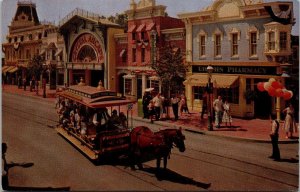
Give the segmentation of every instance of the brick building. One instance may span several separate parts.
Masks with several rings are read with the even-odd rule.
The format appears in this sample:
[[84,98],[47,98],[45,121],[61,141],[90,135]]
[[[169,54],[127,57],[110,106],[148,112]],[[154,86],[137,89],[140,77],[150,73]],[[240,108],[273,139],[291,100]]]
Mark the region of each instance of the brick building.
[[121,34],[116,34],[115,39],[117,43],[116,49],[117,77],[117,91],[127,96],[131,96],[135,98],[141,98],[146,88],[152,87],[157,92],[161,92],[161,85],[159,79],[151,67],[151,63],[157,61],[160,47],[166,46],[170,45],[179,51],[185,52],[185,33],[184,24],[181,20],[167,16],[166,7],[162,5],[156,5],[155,0],[142,0],[136,3],[134,0],[132,0],[130,4],[130,9],[125,12],[128,17],[128,32]]

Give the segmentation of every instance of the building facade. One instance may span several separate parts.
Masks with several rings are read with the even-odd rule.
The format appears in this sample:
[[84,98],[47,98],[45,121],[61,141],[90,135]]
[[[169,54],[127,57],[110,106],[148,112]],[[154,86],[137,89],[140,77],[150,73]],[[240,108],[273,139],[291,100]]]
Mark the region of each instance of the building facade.
[[161,84],[159,78],[151,67],[151,63],[159,59],[159,48],[166,46],[170,46],[179,51],[185,52],[185,34],[184,23],[179,19],[168,17],[166,11],[166,7],[161,5],[156,5],[156,0],[141,0],[137,3],[133,0],[130,2],[130,9],[124,12],[128,15],[128,31],[125,33],[115,35],[115,40],[117,44],[116,48],[117,74],[117,91],[124,95],[132,97],[137,99],[142,97],[143,92],[148,88],[153,88],[155,92],[161,92]]
[[64,55],[66,68],[65,73],[65,82],[69,85],[78,84],[83,79],[86,85],[97,86],[101,80],[102,84],[106,89],[115,90],[115,70],[116,64],[115,57],[115,44],[114,35],[118,33],[122,33],[124,30],[120,28],[120,26],[105,19],[104,19],[99,15],[77,8],[62,19],[59,24],[59,32],[63,37],[65,45]]
[[37,13],[35,4],[30,2],[18,2],[16,12],[9,27],[9,32],[6,38],[6,42],[2,44],[2,50],[5,55],[5,61],[4,65],[2,69],[3,80],[7,83],[16,84],[19,76],[23,78],[27,78],[28,82],[30,77],[27,74],[27,69],[34,55],[38,55],[42,53],[42,48],[43,40],[47,38],[47,30],[48,30],[56,26],[49,22],[40,22]]
[[[208,7],[198,12],[186,13],[180,14],[179,17],[185,22],[186,32],[186,44],[187,54],[186,59],[191,66],[184,83],[188,100],[189,107],[195,110],[201,110],[203,101],[202,98],[205,92],[208,81],[207,67],[212,66],[214,70],[212,74],[213,92],[211,100],[220,95],[231,103],[232,111],[232,115],[239,117],[268,117],[270,113],[275,113],[275,98],[270,97],[266,92],[258,92],[256,86],[258,82],[266,82],[270,78],[274,78],[284,83],[284,79],[281,77],[282,71],[282,64],[288,62],[288,57],[292,54],[291,45],[291,33],[293,22],[293,6],[292,2],[276,2],[264,3],[259,0],[253,1],[231,0],[216,0]],[[246,94],[252,91],[257,94],[257,98],[253,100],[246,99]],[[276,17],[281,14],[286,17]],[[285,103],[281,101],[281,106]]]

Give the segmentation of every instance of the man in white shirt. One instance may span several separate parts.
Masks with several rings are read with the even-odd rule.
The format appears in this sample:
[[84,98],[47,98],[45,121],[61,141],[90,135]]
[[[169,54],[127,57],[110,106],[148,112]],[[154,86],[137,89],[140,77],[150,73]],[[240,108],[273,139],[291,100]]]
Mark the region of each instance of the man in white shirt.
[[218,100],[217,98],[213,103],[213,105],[215,112],[215,122],[216,128],[220,128],[221,120],[222,122],[223,110],[223,104],[221,96],[218,96]]
[[162,99],[160,95],[160,93],[158,93],[153,99],[154,107],[156,118],[156,120],[159,120],[160,116],[160,113],[162,105]]

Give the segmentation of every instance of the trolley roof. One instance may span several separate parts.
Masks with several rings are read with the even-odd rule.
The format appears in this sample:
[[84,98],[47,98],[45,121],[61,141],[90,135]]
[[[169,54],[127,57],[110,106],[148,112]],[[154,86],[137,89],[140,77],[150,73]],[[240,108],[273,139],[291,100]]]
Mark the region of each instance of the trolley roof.
[[133,100],[129,100],[125,98],[118,96],[117,97],[117,93],[109,90],[99,90],[99,89],[95,87],[78,85],[68,87],[65,91],[56,94],[58,95],[67,98],[76,102],[78,102],[91,108],[101,108],[105,107],[116,106],[125,105],[131,103],[135,103],[135,101]]

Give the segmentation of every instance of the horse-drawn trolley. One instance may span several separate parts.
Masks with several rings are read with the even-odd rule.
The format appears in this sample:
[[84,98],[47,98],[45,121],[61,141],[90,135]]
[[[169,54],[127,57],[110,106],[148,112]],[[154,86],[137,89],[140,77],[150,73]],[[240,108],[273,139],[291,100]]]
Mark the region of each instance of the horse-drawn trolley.
[[61,92],[57,93],[58,101],[59,106],[57,110],[59,123],[56,129],[58,133],[75,146],[92,160],[98,160],[103,156],[107,154],[113,154],[125,151],[129,149],[130,141],[130,130],[128,126],[128,117],[126,117],[126,105],[136,102],[119,96],[114,92],[108,90],[104,90],[103,87],[95,87],[78,85],[74,85]]

